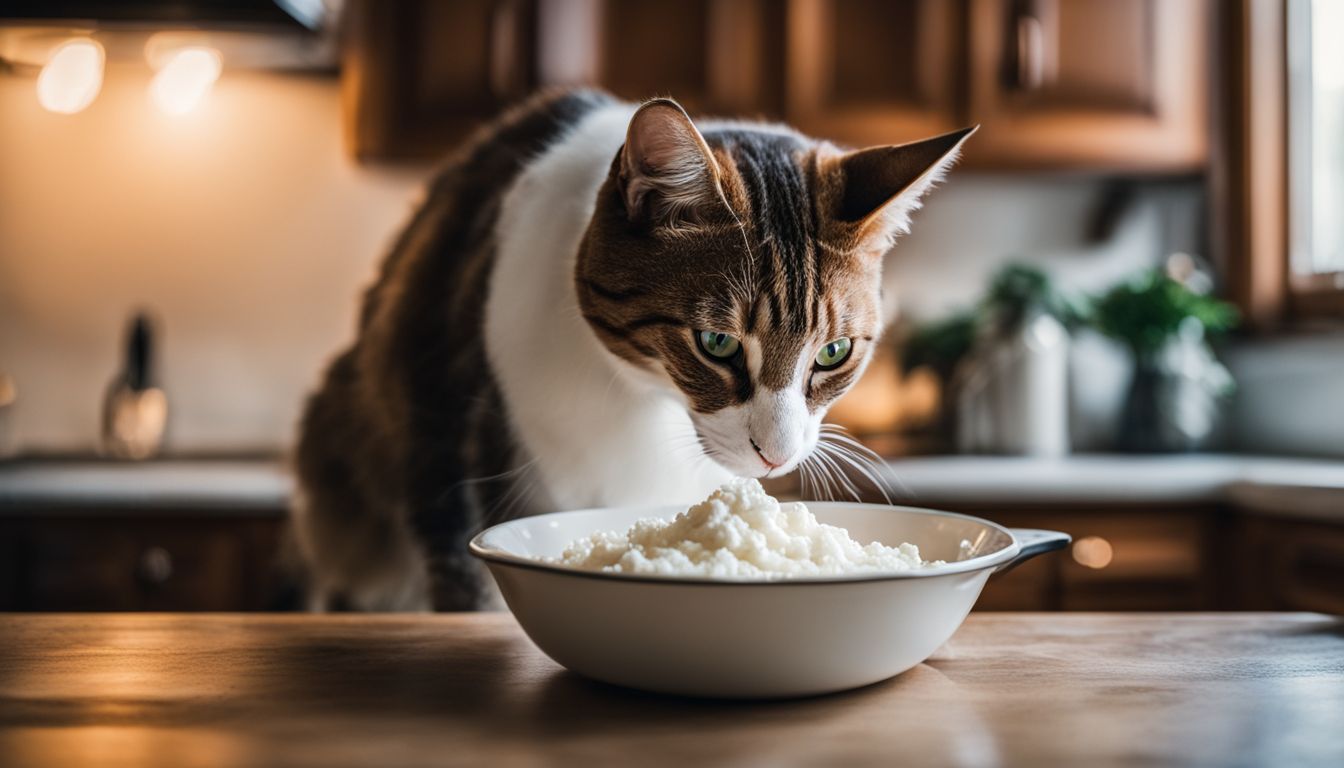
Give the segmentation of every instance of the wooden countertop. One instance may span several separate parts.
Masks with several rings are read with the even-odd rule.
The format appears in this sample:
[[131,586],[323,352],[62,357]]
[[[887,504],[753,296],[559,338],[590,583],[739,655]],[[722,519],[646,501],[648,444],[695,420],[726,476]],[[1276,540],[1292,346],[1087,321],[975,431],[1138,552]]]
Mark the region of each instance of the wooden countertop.
[[387,616],[181,615],[0,615],[0,763],[6,766],[435,765],[937,765],[1344,765],[1344,619],[1307,614],[977,614],[928,662],[893,680],[849,693],[789,702],[735,703],[664,698],[589,682],[563,671],[534,648],[508,614]]

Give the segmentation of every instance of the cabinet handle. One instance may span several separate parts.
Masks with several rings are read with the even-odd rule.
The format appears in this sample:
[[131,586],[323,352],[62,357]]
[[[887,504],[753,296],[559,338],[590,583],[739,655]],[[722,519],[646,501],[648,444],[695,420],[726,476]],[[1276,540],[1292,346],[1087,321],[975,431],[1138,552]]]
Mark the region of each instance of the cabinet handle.
[[1037,90],[1044,82],[1044,60],[1043,56],[1044,34],[1042,24],[1038,18],[1028,15],[1018,16],[1016,29],[1017,45],[1017,78],[1019,87],[1024,90]]
[[144,583],[152,585],[161,585],[170,579],[174,570],[174,565],[171,553],[162,547],[152,546],[142,552],[137,565],[138,576]]

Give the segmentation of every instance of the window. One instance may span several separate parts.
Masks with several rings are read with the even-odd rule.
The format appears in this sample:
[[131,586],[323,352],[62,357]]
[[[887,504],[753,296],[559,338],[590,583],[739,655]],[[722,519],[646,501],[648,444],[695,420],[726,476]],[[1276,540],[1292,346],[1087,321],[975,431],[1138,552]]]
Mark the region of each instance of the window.
[[1344,3],[1339,0],[1289,0],[1287,6],[1289,279],[1287,288],[1294,293],[1333,293],[1344,289],[1344,184],[1344,55],[1339,42],[1344,39]]

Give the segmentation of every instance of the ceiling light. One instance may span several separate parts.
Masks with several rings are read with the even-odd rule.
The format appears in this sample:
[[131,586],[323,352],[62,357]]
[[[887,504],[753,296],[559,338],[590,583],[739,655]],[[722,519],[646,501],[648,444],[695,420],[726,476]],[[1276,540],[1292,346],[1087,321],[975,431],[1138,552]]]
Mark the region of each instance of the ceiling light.
[[37,82],[37,92],[39,101],[44,108],[50,111],[63,114],[75,114],[89,106],[99,93],[103,80],[105,56],[102,46],[92,39],[82,38],[69,41],[58,46],[42,69]]
[[172,55],[154,77],[150,87],[152,99],[164,112],[176,115],[184,114],[195,108],[210,91],[221,72],[222,62],[219,53],[211,48],[193,46],[180,49]]

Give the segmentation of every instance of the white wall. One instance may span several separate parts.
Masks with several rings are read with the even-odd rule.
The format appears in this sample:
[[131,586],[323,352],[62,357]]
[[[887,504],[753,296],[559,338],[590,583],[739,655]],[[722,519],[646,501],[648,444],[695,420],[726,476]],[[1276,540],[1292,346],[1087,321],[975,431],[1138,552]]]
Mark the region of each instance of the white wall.
[[1233,436],[1237,447],[1247,450],[1344,456],[1344,335],[1334,334],[1241,343],[1228,352],[1228,365],[1239,385],[1232,409]]
[[312,384],[322,361],[352,334],[356,298],[399,222],[408,214],[425,172],[378,170],[354,165],[341,145],[339,92],[335,78],[226,74],[200,111],[177,119],[160,114],[147,100],[146,76],[132,68],[110,71],[99,99],[85,112],[68,117],[45,112],[35,102],[33,77],[0,74],[0,369],[14,377],[20,394],[13,418],[17,446],[29,450],[88,450],[96,444],[101,392],[118,368],[125,321],[134,307],[151,307],[162,322],[159,368],[172,408],[169,439],[174,450],[244,449],[277,445],[288,440],[302,395]]
[[901,314],[922,320],[974,305],[994,272],[1010,261],[1038,264],[1050,271],[1062,289],[1095,293],[1178,250],[1200,253],[1202,192],[1197,181],[1134,183],[1131,202],[1121,207],[1110,233],[1097,239],[1087,231],[1108,190],[1105,181],[1087,177],[1011,176],[980,176],[954,171],[944,185],[931,193],[924,208],[915,214],[912,234],[898,242],[887,262],[886,295],[896,297]]

